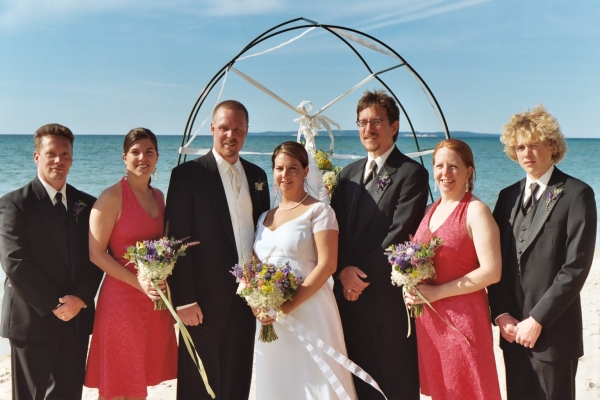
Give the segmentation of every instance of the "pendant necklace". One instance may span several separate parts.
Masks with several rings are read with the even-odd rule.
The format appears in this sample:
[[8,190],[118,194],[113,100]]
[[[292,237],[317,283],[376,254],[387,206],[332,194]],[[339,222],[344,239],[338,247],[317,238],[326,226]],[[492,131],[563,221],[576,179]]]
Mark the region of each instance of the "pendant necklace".
[[306,194],[302,200],[295,205],[290,207],[284,208],[283,209],[280,205],[279,208],[279,210],[291,210],[296,208],[301,204],[302,204],[304,200],[308,197],[309,194],[307,192]]

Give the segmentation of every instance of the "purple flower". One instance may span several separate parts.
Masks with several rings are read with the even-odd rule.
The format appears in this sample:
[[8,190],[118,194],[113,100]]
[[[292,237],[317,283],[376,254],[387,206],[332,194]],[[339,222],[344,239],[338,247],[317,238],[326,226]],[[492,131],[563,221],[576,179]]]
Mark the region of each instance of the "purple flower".
[[391,179],[387,173],[385,171],[383,175],[379,177],[377,185],[376,193],[379,193],[380,189],[382,192],[387,186],[390,183]]
[[548,198],[545,205],[545,211],[549,211],[549,207],[552,202],[556,202],[564,190],[564,188],[560,187],[562,188],[555,188],[550,192],[549,190],[548,194]]
[[85,209],[86,205],[85,201],[79,200],[74,203],[73,210],[76,218],[76,222],[78,222],[78,217],[81,212]]

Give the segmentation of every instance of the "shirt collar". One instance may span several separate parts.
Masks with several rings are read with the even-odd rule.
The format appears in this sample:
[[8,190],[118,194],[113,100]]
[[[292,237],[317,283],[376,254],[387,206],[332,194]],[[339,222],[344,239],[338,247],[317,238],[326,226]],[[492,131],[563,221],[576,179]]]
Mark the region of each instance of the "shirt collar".
[[384,153],[378,157],[374,159],[369,155],[367,158],[367,162],[365,170],[366,175],[369,171],[370,165],[373,160],[375,161],[377,165],[377,169],[376,173],[380,173],[379,172],[387,160],[387,159],[395,147],[395,144],[394,144]]
[[531,191],[530,187],[532,183],[538,183],[539,187],[536,193],[536,199],[538,199],[542,196],[546,189],[551,176],[555,168],[552,164],[551,167],[536,181],[532,180],[529,175],[527,176],[524,197],[525,201],[530,197]]
[[66,182],[64,186],[59,191],[54,188],[42,179],[42,178],[38,173],[38,178],[42,184],[46,191],[53,204],[55,204],[55,197],[58,192],[61,192],[63,197],[63,204],[67,205],[66,190]]
[[235,167],[237,169],[241,177],[242,167],[241,162],[239,156],[238,158],[234,164],[231,164],[220,155],[216,151],[213,146],[212,150],[211,150],[215,158],[219,172],[223,175],[226,175],[228,170],[231,166]]

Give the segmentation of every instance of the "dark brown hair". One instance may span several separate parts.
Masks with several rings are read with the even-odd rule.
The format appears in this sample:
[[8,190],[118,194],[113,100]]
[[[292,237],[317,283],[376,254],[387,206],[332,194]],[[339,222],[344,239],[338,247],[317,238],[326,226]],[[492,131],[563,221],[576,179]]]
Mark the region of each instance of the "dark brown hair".
[[125,137],[123,147],[123,153],[127,154],[128,150],[134,145],[134,143],[141,139],[150,139],[154,146],[158,155],[158,150],[157,139],[154,133],[148,129],[140,127],[130,130]]
[[219,109],[223,108],[229,110],[237,111],[241,111],[244,113],[246,121],[246,125],[250,124],[249,123],[249,115],[247,110],[244,105],[240,102],[235,100],[225,100],[216,106],[213,112],[213,121]]
[[[375,90],[372,92],[367,90],[359,100],[357,107],[357,121],[360,112],[367,108],[372,108],[380,106],[386,109],[387,118],[390,125],[399,120],[399,109],[394,98],[390,96],[383,90]],[[396,142],[398,135],[398,130],[393,137],[393,141]]]
[[274,161],[277,156],[282,153],[294,158],[300,162],[303,168],[306,168],[308,165],[308,154],[304,146],[299,143],[292,141],[289,141],[282,143],[275,148],[272,157],[272,166],[274,169]]
[[44,125],[36,130],[34,134],[34,145],[37,152],[40,148],[43,137],[48,136],[56,136],[63,137],[69,140],[71,145],[71,149],[73,149],[74,135],[70,129],[62,125],[54,123]]
[[473,172],[470,177],[468,183],[468,191],[473,191],[474,187],[475,177],[475,170],[474,157],[471,149],[469,145],[462,140],[454,139],[447,139],[438,143],[435,148],[433,153],[432,160],[432,164],[435,165],[435,156],[438,150],[442,148],[447,148],[456,152],[459,156],[467,168],[472,166]]

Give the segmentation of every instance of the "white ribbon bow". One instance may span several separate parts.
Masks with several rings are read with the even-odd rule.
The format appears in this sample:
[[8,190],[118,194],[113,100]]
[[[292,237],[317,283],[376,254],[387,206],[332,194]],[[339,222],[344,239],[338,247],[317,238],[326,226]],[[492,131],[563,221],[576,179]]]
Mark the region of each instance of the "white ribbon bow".
[[315,142],[314,137],[318,135],[318,129],[326,129],[331,140],[329,152],[333,152],[334,148],[334,138],[330,124],[336,126],[339,131],[340,129],[340,125],[325,116],[319,115],[322,110],[320,110],[314,115],[309,115],[312,108],[312,101],[302,101],[296,109],[302,116],[293,120],[295,122],[300,124],[297,137],[297,142],[301,141],[302,136],[304,136],[306,141],[306,146],[307,151],[316,152],[317,148]]

